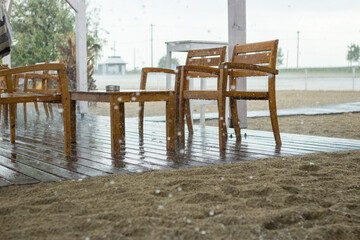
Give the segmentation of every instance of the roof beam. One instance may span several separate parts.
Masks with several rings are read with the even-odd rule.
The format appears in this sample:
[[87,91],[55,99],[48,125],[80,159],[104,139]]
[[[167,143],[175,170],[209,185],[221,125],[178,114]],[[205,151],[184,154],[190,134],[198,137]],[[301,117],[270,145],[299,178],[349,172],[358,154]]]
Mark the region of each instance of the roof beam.
[[78,1],[76,0],[66,0],[73,9],[77,12],[78,12]]

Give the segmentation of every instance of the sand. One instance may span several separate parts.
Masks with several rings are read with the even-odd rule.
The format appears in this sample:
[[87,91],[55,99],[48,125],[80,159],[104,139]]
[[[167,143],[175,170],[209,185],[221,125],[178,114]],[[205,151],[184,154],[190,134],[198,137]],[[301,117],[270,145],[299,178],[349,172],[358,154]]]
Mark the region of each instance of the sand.
[[[267,159],[230,164],[166,171],[115,175],[81,180],[6,187],[0,188],[0,239],[360,239],[360,150],[346,152],[322,153],[287,158]],[[325,136],[360,139],[359,114],[346,114],[305,117],[301,116],[280,118],[280,127],[282,131]],[[341,93],[324,93],[320,99],[314,101],[319,93],[289,92],[293,103],[298,105],[310,103],[328,104],[341,103]],[[270,125],[269,118],[249,119],[249,127],[263,129]],[[342,101],[358,101],[360,94],[356,91],[351,98]],[[280,100],[282,103],[285,109],[287,100]],[[308,94],[308,98],[304,99],[304,95]]]

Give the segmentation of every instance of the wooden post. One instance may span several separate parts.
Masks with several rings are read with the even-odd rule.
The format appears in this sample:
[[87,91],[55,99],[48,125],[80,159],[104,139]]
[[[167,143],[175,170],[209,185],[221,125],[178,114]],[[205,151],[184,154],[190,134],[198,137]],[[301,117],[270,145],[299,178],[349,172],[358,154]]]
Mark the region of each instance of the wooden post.
[[[87,91],[87,49],[86,30],[87,32],[86,23],[86,9],[85,0],[77,0],[78,6],[76,17],[76,63],[77,63],[76,67],[77,75],[76,74],[77,80],[77,91]],[[80,108],[80,113],[88,113],[88,102],[80,102],[79,106]]]
[[[228,55],[229,61],[231,61],[234,47],[237,44],[246,44],[246,0],[228,0],[228,37],[229,41],[228,50]],[[246,101],[242,100],[239,100],[237,106],[238,104],[238,108],[240,123],[240,128],[247,128],[247,110]],[[237,78],[236,90],[246,90],[247,86],[246,82],[246,78]]]

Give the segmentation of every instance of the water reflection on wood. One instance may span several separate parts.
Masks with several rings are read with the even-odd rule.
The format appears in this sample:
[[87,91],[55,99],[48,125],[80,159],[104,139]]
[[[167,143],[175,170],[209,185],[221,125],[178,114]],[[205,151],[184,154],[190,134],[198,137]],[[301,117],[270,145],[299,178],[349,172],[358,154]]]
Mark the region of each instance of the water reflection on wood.
[[[193,135],[186,136],[185,144],[177,147],[177,152],[167,151],[165,142],[166,130],[164,122],[145,122],[143,137],[139,137],[137,121],[132,120],[126,121],[126,141],[122,144],[120,153],[115,155],[111,154],[110,124],[109,117],[87,115],[83,118],[77,115],[77,142],[72,146],[70,159],[64,156],[63,141],[63,129],[60,115],[46,119],[46,115],[28,114],[28,118],[32,118],[25,129],[22,123],[17,126],[17,143],[11,145],[9,131],[2,118],[0,133],[0,187],[10,185],[80,179],[88,177],[135,172],[169,169],[185,168],[213,164],[221,164],[275,157],[281,157],[320,152],[326,152],[356,149],[360,149],[360,141],[356,140],[327,138],[321,137],[290,134],[282,134],[283,143],[281,147],[276,147],[273,137],[272,132],[244,130],[242,141],[237,142],[232,130],[230,129],[225,151],[220,151],[218,145],[218,129],[214,127],[207,127],[195,126]],[[23,120],[19,113],[18,117],[19,124]]]

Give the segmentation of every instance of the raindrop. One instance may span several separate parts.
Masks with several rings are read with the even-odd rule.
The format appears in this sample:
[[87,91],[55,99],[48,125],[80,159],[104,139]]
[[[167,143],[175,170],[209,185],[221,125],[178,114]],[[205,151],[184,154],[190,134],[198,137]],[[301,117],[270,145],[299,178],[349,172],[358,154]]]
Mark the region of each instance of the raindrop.
[[220,180],[223,181],[224,179],[224,177],[220,177]]
[[180,131],[176,134],[179,136],[181,136],[181,132]]
[[114,109],[116,110],[120,107],[117,106],[115,106]]
[[88,217],[87,222],[91,222],[91,219],[89,218]]
[[172,193],[169,193],[168,196],[170,198],[174,197],[173,196]]
[[211,59],[207,59],[207,62],[210,63],[211,61]]
[[112,185],[115,183],[114,180],[111,180],[110,183]]
[[178,187],[178,191],[182,191],[182,187]]
[[249,179],[253,179],[253,176],[249,176]]
[[132,97],[131,100],[134,101],[136,100],[136,97]]
[[190,224],[192,221],[189,219],[187,219],[187,223]]
[[199,231],[199,228],[197,227],[195,227],[195,231]]
[[182,148],[180,151],[180,154],[184,154],[185,152],[184,148],[183,150]]
[[122,97],[118,97],[118,101],[121,102],[122,101]]
[[164,206],[163,205],[159,205],[158,208],[158,210],[160,210],[164,209]]
[[210,216],[214,216],[214,214],[215,214],[213,210],[210,210],[209,215]]
[[156,194],[160,194],[161,191],[158,189],[156,189],[155,192]]
[[84,179],[78,179],[78,181],[82,181]]
[[169,137],[166,139],[169,141],[172,139]]
[[136,96],[139,96],[140,94],[140,92],[136,92]]
[[312,166],[315,164],[312,162],[310,162],[309,165]]
[[202,230],[201,233],[203,235],[207,234],[206,233],[206,231]]

